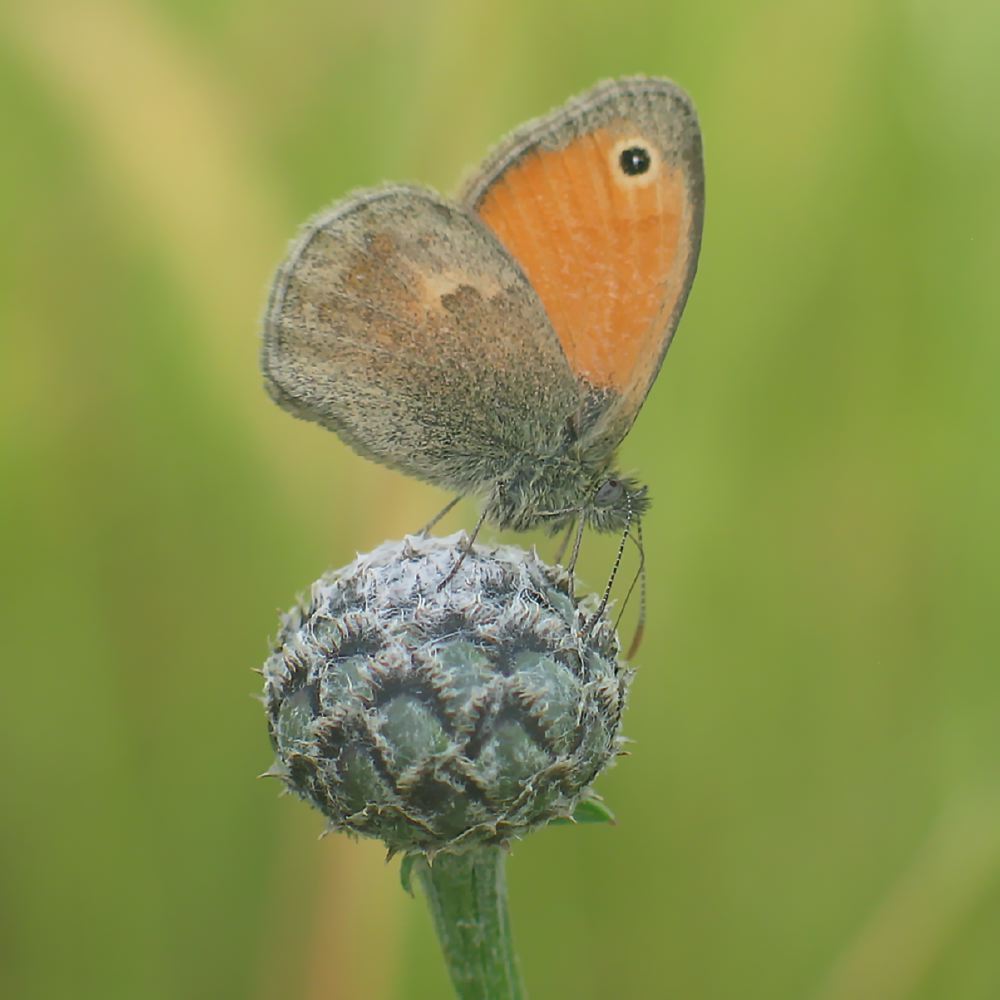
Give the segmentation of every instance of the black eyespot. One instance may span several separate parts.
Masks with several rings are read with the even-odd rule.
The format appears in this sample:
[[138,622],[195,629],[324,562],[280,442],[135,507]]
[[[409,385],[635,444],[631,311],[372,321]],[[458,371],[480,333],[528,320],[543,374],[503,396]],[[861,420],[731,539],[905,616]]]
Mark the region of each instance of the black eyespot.
[[620,167],[626,175],[633,176],[642,174],[647,172],[651,165],[651,157],[649,152],[646,148],[639,146],[633,146],[622,151],[619,158]]

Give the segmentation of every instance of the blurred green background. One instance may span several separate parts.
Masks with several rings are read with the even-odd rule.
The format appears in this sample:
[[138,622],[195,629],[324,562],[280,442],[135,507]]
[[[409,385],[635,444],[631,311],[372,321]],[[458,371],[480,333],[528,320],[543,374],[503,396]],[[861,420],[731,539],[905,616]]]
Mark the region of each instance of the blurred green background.
[[[266,400],[257,370],[258,320],[271,272],[303,219],[355,186],[408,178],[449,190],[503,133],[605,76],[641,72],[673,76],[696,98],[705,134],[708,195],[702,266],[678,338],[622,456],[651,485],[655,506],[646,523],[651,617],[626,726],[635,752],[598,783],[620,825],[543,831],[517,846],[509,868],[515,931],[534,998],[995,998],[1000,996],[1000,610],[998,587],[1000,300],[1000,6],[992,2],[538,2],[346,2],[17,0],[0,11],[3,259],[0,304],[4,820],[0,824],[0,994],[12,998],[444,998],[449,992],[423,903],[404,895],[378,844],[317,838],[321,818],[252,777],[271,761],[254,675],[282,609],[323,570],[425,522],[447,497],[355,457],[330,434],[290,418]],[[587,540],[583,578],[601,587],[615,540]],[[476,510],[465,505],[443,527],[471,526]]]

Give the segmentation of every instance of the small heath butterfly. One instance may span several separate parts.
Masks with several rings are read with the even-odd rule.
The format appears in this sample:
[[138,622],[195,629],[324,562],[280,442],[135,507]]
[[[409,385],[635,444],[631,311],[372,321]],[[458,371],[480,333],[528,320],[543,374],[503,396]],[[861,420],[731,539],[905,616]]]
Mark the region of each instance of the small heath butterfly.
[[514,131],[489,157],[454,201],[418,186],[393,184],[354,193],[308,223],[274,279],[264,322],[262,364],[268,392],[288,412],[330,428],[359,454],[438,486],[483,500],[483,520],[515,530],[572,525],[625,532],[649,505],[645,488],[615,471],[614,454],[653,384],[682,312],[696,271],[703,220],[704,188],[701,138],[695,110],[686,93],[668,80],[641,76],[603,82],[553,112]]

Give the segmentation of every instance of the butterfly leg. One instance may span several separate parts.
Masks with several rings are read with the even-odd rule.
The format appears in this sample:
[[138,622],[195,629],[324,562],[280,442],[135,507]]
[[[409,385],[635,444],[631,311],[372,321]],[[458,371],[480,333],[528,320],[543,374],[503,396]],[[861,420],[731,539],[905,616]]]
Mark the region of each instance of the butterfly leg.
[[582,515],[578,518],[574,516],[569,523],[554,558],[556,564],[562,565],[565,553],[571,539],[575,538],[569,562],[565,567],[566,575],[562,585],[568,595],[572,596],[575,590],[575,582],[574,573],[581,546],[584,526],[584,521]]
[[463,497],[460,495],[452,499],[438,514],[434,516],[430,522],[423,527],[419,533],[419,537],[426,537],[436,524],[440,522],[457,504]]
[[575,567],[580,553],[585,523],[582,514],[577,522],[576,535],[571,555],[567,569],[571,577],[575,574]]
[[570,540],[573,535],[575,524],[575,519],[569,522],[567,529],[561,541],[558,549],[554,557],[554,563],[561,564]]
[[470,551],[486,518],[486,511],[484,510],[477,522],[470,537],[461,554],[447,575],[438,586],[437,590],[441,590],[452,580]]

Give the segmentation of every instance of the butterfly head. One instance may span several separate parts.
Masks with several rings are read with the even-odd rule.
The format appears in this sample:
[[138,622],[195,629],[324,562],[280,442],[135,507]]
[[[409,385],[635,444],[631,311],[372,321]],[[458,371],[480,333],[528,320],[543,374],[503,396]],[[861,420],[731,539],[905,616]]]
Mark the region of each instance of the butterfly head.
[[616,531],[625,530],[631,522],[641,518],[651,505],[647,487],[634,479],[604,474],[595,484],[588,503],[582,513],[588,525],[598,531]]

